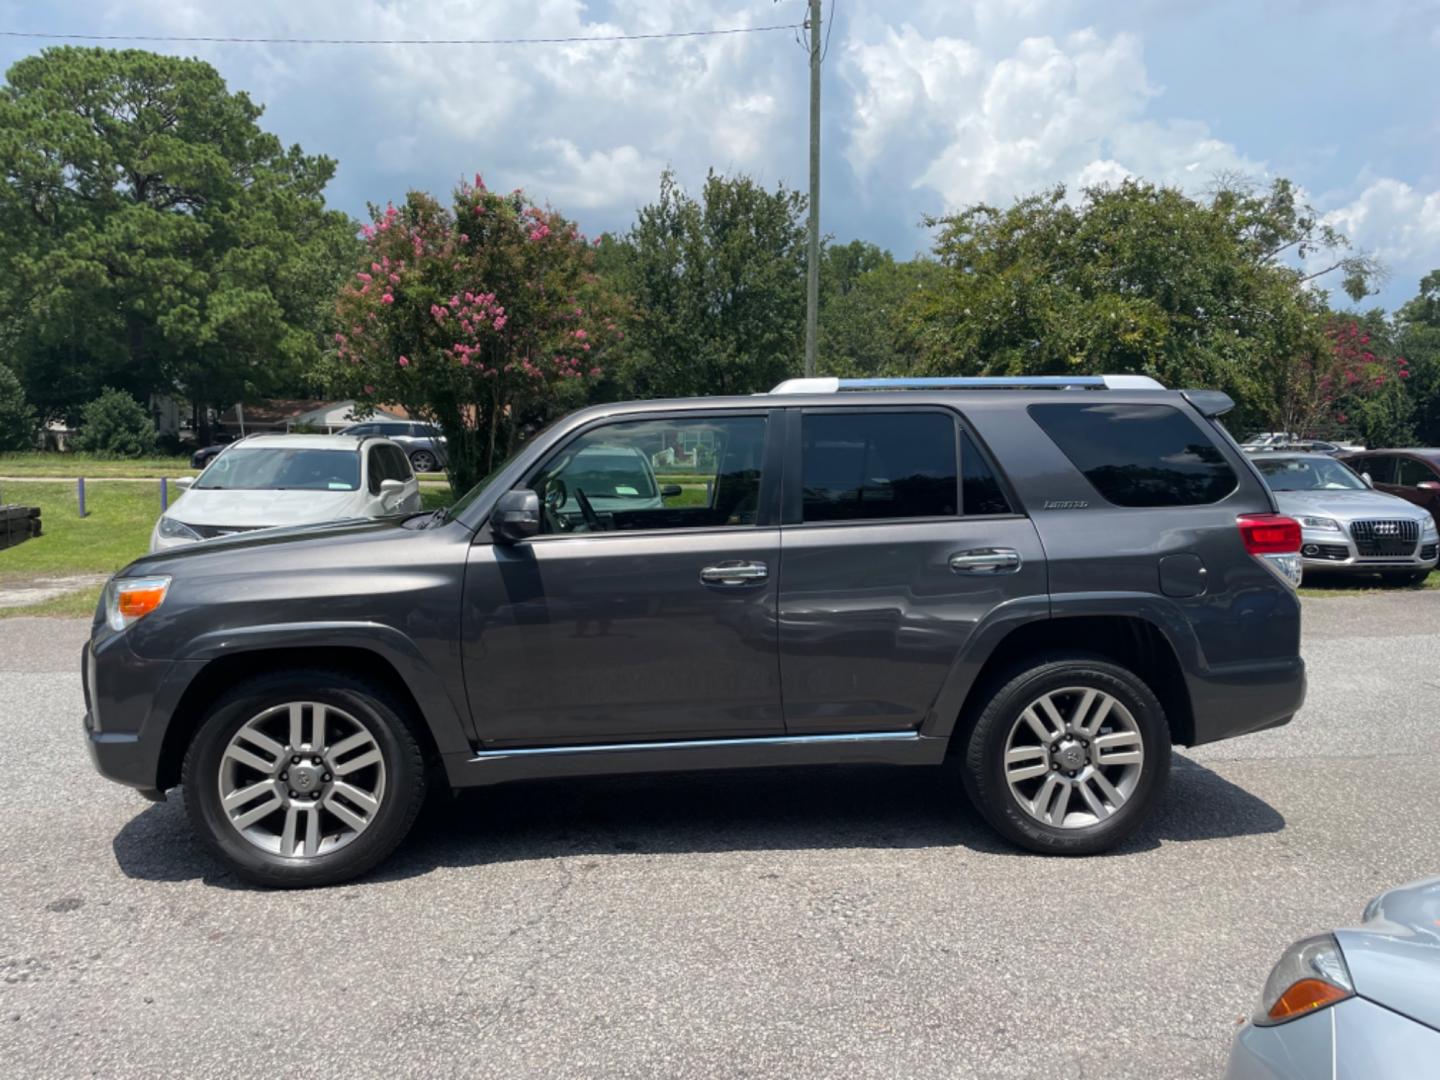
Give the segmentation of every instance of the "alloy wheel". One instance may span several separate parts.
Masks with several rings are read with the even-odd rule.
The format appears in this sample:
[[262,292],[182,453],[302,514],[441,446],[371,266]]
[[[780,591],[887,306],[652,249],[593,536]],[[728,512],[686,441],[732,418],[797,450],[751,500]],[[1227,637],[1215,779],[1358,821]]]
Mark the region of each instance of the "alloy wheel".
[[385,796],[385,766],[379,746],[371,730],[349,713],[330,704],[297,701],[270,707],[247,721],[230,740],[222,754],[218,780],[221,806],[230,825],[249,843],[271,854],[307,859],[330,854],[355,840],[375,819]]
[[1070,687],[1047,692],[1026,707],[1012,725],[1005,743],[1004,774],[1012,796],[1029,817],[1050,827],[1077,830],[1104,821],[1123,807],[1135,789],[1144,767],[1144,743],[1135,717],[1116,697],[1092,687]]
[[425,451],[416,451],[410,458],[412,468],[416,473],[431,472],[436,469],[436,461],[433,455]]

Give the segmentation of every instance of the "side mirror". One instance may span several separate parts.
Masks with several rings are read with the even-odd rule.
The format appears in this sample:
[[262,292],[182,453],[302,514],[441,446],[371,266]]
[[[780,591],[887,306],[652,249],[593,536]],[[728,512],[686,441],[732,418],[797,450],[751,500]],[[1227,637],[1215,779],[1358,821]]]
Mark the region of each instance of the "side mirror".
[[513,489],[502,494],[497,501],[489,519],[493,535],[499,543],[515,543],[533,536],[541,530],[541,503],[537,493],[530,489]]
[[379,494],[382,499],[388,499],[404,492],[405,485],[404,481],[392,478],[381,481]]
[[1369,471],[1361,473],[1361,478],[1367,487],[1374,489],[1374,481]]
[[683,489],[680,484],[664,484],[660,489],[660,495],[664,498],[672,498],[677,497],[683,494]]
[[1428,491],[1440,491],[1440,481],[1428,480],[1419,482],[1417,487]]
[[174,482],[176,486],[184,490],[188,490],[195,483],[196,477],[179,477]]

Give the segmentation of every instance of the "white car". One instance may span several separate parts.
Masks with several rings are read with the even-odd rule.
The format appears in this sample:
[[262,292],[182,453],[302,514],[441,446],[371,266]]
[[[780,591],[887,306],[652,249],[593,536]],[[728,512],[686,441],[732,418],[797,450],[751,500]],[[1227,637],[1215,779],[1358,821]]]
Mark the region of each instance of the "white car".
[[227,447],[192,484],[169,506],[152,531],[150,552],[244,531],[358,518],[375,518],[418,511],[422,508],[419,485],[404,451],[390,440],[336,435],[268,435],[250,437]]

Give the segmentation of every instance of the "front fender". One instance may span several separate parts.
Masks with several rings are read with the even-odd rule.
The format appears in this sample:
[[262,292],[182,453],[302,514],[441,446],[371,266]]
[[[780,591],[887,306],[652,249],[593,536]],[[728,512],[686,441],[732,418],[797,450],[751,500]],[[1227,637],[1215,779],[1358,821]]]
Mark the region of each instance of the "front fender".
[[441,753],[468,751],[472,748],[470,725],[463,700],[459,702],[411,638],[391,625],[368,621],[312,621],[224,628],[199,635],[187,643],[179,660],[208,661],[261,650],[323,648],[344,648],[364,650],[385,659],[398,674],[419,707]]

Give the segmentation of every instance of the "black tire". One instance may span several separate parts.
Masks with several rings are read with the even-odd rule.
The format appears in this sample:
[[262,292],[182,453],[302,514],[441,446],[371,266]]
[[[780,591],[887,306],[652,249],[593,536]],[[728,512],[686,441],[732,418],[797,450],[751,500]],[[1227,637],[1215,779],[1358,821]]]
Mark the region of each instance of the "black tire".
[[410,462],[413,471],[417,473],[426,473],[435,471],[438,464],[435,454],[424,450],[417,450],[410,455]]
[[[240,877],[255,884],[279,888],[302,888],[335,884],[361,875],[389,856],[409,832],[426,798],[426,761],[414,735],[404,718],[405,710],[382,689],[344,672],[308,669],[279,672],[250,679],[238,685],[213,703],[186,751],[181,776],[187,812],[196,834],[215,856]],[[295,701],[318,702],[344,711],[371,735],[380,753],[385,776],[384,793],[368,825],[340,849],[304,857],[287,857],[261,849],[244,837],[231,823],[221,801],[220,779],[223,756],[233,736],[252,719],[270,708]]]
[[[964,733],[963,777],[966,791],[979,813],[1008,841],[1035,852],[1060,855],[1088,855],[1108,850],[1123,841],[1144,823],[1150,811],[1163,796],[1168,783],[1171,752],[1170,730],[1162,707],[1147,684],[1127,669],[1099,657],[1072,654],[1038,658],[1022,668],[1013,668],[996,679],[970,729]],[[1114,697],[1135,720],[1144,755],[1136,785],[1122,805],[1101,821],[1077,827],[1060,827],[1038,820],[1021,806],[1005,776],[1006,741],[1023,712],[1045,694],[1070,688],[1097,689]]]

